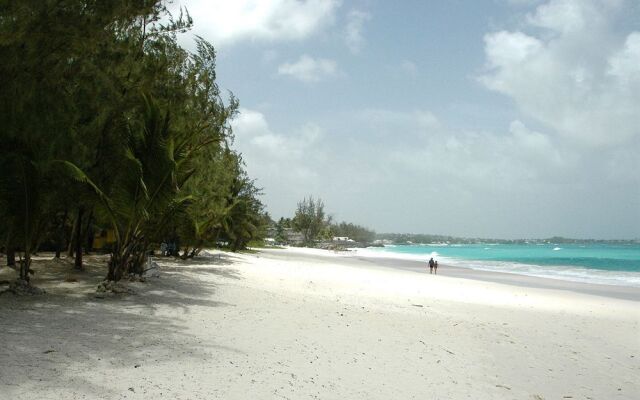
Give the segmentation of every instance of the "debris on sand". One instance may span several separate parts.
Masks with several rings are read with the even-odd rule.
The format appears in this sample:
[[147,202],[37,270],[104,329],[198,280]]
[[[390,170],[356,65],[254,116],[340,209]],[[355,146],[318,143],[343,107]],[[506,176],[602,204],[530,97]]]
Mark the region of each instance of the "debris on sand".
[[135,291],[127,286],[119,282],[105,280],[105,281],[99,283],[96,289],[96,298],[103,298],[107,296],[115,295],[120,294],[135,294]]
[[9,282],[9,288],[4,291],[0,293],[8,292],[12,293],[17,296],[26,296],[41,295],[46,293],[46,290],[31,285],[28,281],[19,279]]
[[142,275],[142,277],[146,278],[151,277],[160,277],[160,269],[159,265],[155,262],[149,260],[144,271]]

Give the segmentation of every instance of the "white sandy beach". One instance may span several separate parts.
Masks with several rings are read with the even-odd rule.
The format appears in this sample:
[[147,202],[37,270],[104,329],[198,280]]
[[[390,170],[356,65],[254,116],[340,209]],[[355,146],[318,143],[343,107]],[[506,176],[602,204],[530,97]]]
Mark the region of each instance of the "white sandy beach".
[[[47,295],[19,298],[5,292],[0,298],[0,399],[415,399],[638,399],[640,395],[640,302],[636,300],[446,276],[444,267],[439,275],[383,267],[372,261],[322,251],[292,249],[262,251],[257,254],[224,254],[221,259],[204,257],[188,262],[164,262],[161,277],[130,285],[138,294],[99,300],[90,295],[105,269],[91,266],[86,273],[75,275],[79,282],[59,282],[52,272],[71,268],[64,264],[36,274],[33,283],[48,290]],[[5,267],[0,280],[8,277]]]

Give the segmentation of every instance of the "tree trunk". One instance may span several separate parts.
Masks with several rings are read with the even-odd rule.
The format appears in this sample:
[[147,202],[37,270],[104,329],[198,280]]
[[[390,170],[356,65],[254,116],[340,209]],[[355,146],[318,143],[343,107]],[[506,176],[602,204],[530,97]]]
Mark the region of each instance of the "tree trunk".
[[74,253],[74,239],[76,235],[76,231],[78,230],[78,223],[77,218],[73,223],[71,232],[69,236],[68,237],[68,249],[67,253],[68,257],[73,257]]
[[11,267],[15,267],[15,249],[13,248],[8,248],[7,251],[7,266]]
[[117,262],[115,263],[112,271],[110,271],[112,279],[110,279],[117,282],[121,280],[127,269],[127,265],[131,256],[125,255],[120,258],[116,258]]
[[19,273],[20,279],[29,282],[30,278],[29,276],[31,259],[29,251],[25,251],[25,257],[24,259],[20,259],[20,268]]
[[94,234],[92,225],[93,214],[93,210],[91,210],[89,215],[87,219],[87,223],[84,233],[85,231],[86,245],[85,250],[85,254],[88,255],[93,248],[93,244]]
[[60,223],[57,227],[56,232],[56,247],[55,258],[59,259],[60,258],[64,240],[65,227],[68,213],[68,210],[65,208],[64,214]]
[[115,251],[118,250],[114,248],[109,262],[108,265],[108,273],[106,277],[106,281],[111,281],[115,280],[114,277],[115,273],[114,275],[115,268],[117,261],[116,255]]
[[121,255],[119,253],[119,249],[115,248],[112,253],[110,261],[108,265],[108,273],[106,279],[109,281],[117,281],[120,279],[121,273],[120,273],[122,261]]
[[78,214],[76,223],[75,242],[75,261],[74,265],[76,269],[80,270],[83,268],[82,257],[83,257],[82,250],[82,217],[84,212],[84,208],[82,206],[78,208]]
[[132,257],[131,250],[132,246],[131,244],[123,248],[120,243],[116,243],[111,254],[111,259],[108,266],[108,273],[106,279],[110,281],[119,281],[127,271],[129,262],[130,262]]

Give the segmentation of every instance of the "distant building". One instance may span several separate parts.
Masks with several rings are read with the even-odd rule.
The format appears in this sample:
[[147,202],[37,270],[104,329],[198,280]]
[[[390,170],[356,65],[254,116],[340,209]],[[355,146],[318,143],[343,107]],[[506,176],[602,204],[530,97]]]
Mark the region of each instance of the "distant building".
[[354,242],[354,240],[353,240],[348,237],[341,237],[335,236],[337,237],[333,237],[332,240],[334,242]]
[[99,250],[114,244],[116,242],[115,231],[112,229],[104,229],[95,233],[94,236],[92,245],[93,249]]
[[302,233],[294,231],[292,228],[284,228],[284,235],[287,239],[288,244],[297,245],[301,245],[304,241],[304,237]]
[[275,225],[270,225],[267,229],[266,233],[267,237],[271,237],[273,238],[277,236],[277,229]]

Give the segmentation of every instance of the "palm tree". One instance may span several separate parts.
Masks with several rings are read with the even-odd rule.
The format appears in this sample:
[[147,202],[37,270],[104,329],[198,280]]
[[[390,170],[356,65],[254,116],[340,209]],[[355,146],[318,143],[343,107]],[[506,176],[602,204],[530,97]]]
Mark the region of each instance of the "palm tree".
[[119,169],[115,171],[111,189],[107,192],[102,190],[80,169],[68,163],[67,167],[76,179],[89,185],[100,200],[97,214],[111,225],[116,239],[113,249],[106,279],[117,281],[128,272],[140,272],[148,250],[153,233],[163,229],[177,213],[184,209],[191,199],[189,196],[181,196],[180,189],[192,173],[189,164],[189,160],[192,154],[188,147],[189,137],[183,135],[179,136],[171,129],[169,113],[161,110],[157,103],[148,96],[142,96],[143,109],[141,119],[130,122],[126,127],[125,141],[122,145]]

